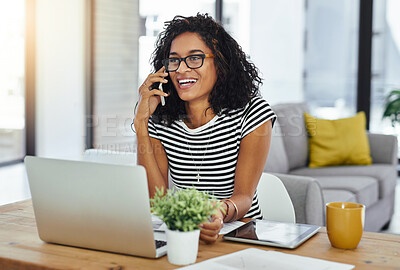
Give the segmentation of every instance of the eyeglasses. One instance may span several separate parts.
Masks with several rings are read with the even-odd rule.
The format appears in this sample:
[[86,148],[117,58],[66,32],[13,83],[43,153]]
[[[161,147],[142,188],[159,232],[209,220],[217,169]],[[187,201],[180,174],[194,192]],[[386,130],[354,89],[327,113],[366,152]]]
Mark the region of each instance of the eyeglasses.
[[205,58],[213,58],[216,56],[212,54],[196,54],[194,55],[190,55],[186,57],[183,58],[175,57],[168,58],[163,60],[162,63],[166,68],[166,72],[171,72],[175,71],[179,68],[181,61],[184,61],[188,68],[192,69],[196,69],[202,67]]

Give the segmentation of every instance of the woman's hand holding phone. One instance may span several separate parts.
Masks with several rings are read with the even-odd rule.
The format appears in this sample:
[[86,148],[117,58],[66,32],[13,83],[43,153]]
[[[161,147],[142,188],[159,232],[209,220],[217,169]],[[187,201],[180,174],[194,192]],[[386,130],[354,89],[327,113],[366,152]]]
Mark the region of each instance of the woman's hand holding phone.
[[[146,124],[151,115],[153,114],[160,102],[163,102],[161,98],[168,96],[166,93],[159,89],[151,89],[151,86],[155,83],[159,82],[161,87],[161,83],[165,83],[169,82],[164,78],[169,75],[165,71],[165,67],[163,67],[156,72],[148,75],[145,81],[139,88],[139,99],[135,115],[135,129],[138,121],[146,121]],[[165,105],[165,99],[164,102]]]

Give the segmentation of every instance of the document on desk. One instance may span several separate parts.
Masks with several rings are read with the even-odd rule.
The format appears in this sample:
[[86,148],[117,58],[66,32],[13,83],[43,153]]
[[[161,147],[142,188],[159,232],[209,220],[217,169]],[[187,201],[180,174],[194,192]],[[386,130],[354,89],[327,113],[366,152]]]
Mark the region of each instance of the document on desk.
[[[153,230],[159,232],[163,232],[165,231],[167,227],[165,223],[157,216],[156,215],[152,215],[152,220]],[[222,228],[219,234],[225,234],[239,227],[245,223],[240,221],[236,221],[234,222],[228,223],[224,223]]]
[[225,223],[223,224],[223,228],[221,229],[219,233],[220,235],[228,233],[237,228],[241,226],[246,223],[239,221],[233,221],[235,222]]
[[165,232],[165,231],[167,228],[166,224],[157,216],[152,214],[152,222],[153,230],[156,232]]
[[255,248],[249,248],[244,250],[226,255],[211,259],[179,269],[196,270],[204,269],[211,270],[228,270],[247,269],[251,270],[256,269],[265,269],[272,270],[270,269],[289,270],[295,269],[320,270],[347,270],[352,269],[356,266],[351,265],[307,257],[274,251],[266,251]]

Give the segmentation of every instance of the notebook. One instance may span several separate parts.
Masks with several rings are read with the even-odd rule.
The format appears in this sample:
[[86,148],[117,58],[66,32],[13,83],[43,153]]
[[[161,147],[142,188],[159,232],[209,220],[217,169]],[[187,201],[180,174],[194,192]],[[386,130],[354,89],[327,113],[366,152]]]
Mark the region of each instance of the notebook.
[[27,156],[25,162],[32,199],[33,207],[40,239],[46,242],[144,257],[157,258],[166,254],[167,248],[165,234],[153,231],[146,172],[143,166],[133,166],[95,163],[91,162],[51,159]]
[[248,243],[262,245],[272,246],[284,248],[293,249],[300,245],[317,233],[320,228],[320,226],[306,224],[292,223],[287,223],[265,220],[252,220],[245,224],[223,236],[224,239],[228,240]]

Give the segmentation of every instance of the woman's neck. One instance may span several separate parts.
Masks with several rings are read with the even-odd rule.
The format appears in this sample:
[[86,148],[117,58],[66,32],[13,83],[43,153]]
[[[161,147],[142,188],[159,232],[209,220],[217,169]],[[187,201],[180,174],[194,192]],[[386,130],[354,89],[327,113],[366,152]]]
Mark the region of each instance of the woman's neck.
[[209,104],[205,105],[196,104],[192,104],[186,103],[186,107],[187,117],[184,121],[189,128],[193,129],[201,126],[207,123],[214,118],[215,114],[212,109],[211,109]]

